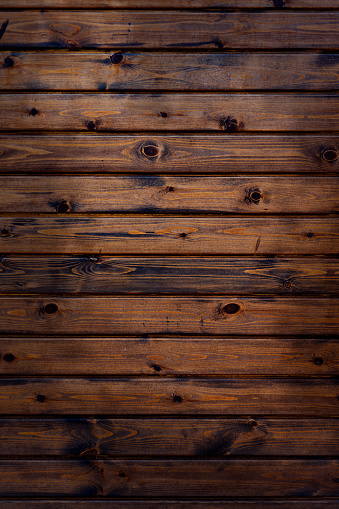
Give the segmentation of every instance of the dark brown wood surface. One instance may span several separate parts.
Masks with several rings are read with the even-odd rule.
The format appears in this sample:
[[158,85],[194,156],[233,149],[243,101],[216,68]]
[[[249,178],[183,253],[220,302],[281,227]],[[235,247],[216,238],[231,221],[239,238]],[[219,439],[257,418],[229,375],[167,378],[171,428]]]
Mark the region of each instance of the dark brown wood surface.
[[113,297],[105,297],[0,297],[0,333],[5,334],[88,334],[97,334],[99,330],[102,335],[121,334],[258,334],[339,334],[339,300],[335,298],[291,297],[187,297]]
[[332,90],[338,88],[339,80],[339,55],[335,53],[242,53],[238,52],[218,53],[199,53],[135,52],[125,51],[118,53],[121,62],[117,66],[112,63],[110,52],[93,53],[89,52],[69,52],[65,61],[59,52],[8,52],[1,51],[0,60],[3,64],[0,68],[0,90],[73,90],[76,79],[76,90],[114,91],[125,90],[142,90],[151,88],[155,90],[259,90]]
[[52,212],[65,213],[69,212],[90,213],[130,212],[153,213],[210,213],[289,214],[329,214],[339,211],[339,176],[329,177],[247,177],[177,176],[96,176],[83,177],[57,176],[42,176],[30,177],[14,176],[0,177],[0,188],[4,189],[4,199],[0,204],[0,213],[41,213]]
[[204,255],[208,254],[289,255],[293,254],[304,255],[339,254],[339,230],[337,217],[298,216],[284,217],[222,217],[176,216],[168,217],[147,215],[131,216],[78,216],[74,214],[55,217],[38,215],[34,217],[17,217],[5,216],[1,217],[0,239],[0,249],[3,254],[17,253],[26,254],[93,254],[97,256],[104,254],[167,254]]
[[23,11],[1,11],[0,23],[7,23],[0,42],[0,48],[6,49],[47,48],[67,48],[73,50],[95,48],[120,49],[124,48],[193,49],[205,48],[214,50],[229,49],[315,49],[332,50],[339,49],[339,15],[338,11],[307,12],[215,12],[186,12],[181,10],[165,12],[153,9],[149,11],[131,11],[127,10],[87,11]]
[[92,173],[168,173],[198,174],[205,173],[253,173],[276,174],[302,173],[319,174],[323,177],[328,173],[337,173],[339,169],[339,138],[336,134],[278,135],[265,135],[243,134],[235,136],[216,135],[212,134],[204,135],[175,135],[143,134],[113,135],[96,134],[91,131],[85,135],[15,135],[0,135],[0,173],[38,173],[39,177],[52,172],[57,174]]
[[127,94],[123,93],[86,94],[72,93],[32,93],[2,94],[2,114],[0,118],[0,130],[27,130],[86,131],[144,131],[146,126],[149,131],[217,131],[225,133],[246,132],[296,131],[301,132],[323,131],[334,132],[339,131],[339,119],[338,115],[339,97],[336,92],[326,93],[273,94],[209,93],[204,94],[190,93],[160,93],[156,94],[144,93]]
[[338,8],[338,4],[337,0],[321,0],[321,5],[319,0],[283,0],[282,2],[278,0],[0,0],[0,8],[44,8],[42,7],[87,9],[116,8],[147,9],[159,8],[170,9],[186,8],[191,9],[205,8],[218,9],[228,8],[230,9],[239,8],[274,8],[279,10],[283,8],[303,9],[304,8],[317,9]]
[[335,376],[338,371],[339,357],[339,343],[337,339],[324,336],[319,338],[305,337],[252,337],[250,334],[244,337],[211,337],[207,336],[179,337],[151,337],[144,335],[139,337],[83,338],[70,337],[18,338],[2,338],[1,343],[0,370],[1,375],[31,376],[44,375],[81,375],[88,373],[95,375],[173,375],[177,376],[198,375],[248,375]]
[[[216,489],[222,497],[237,497],[256,496],[259,490],[264,497],[277,496],[292,497],[310,495],[314,497],[333,496],[337,491],[337,478],[339,474],[339,466],[337,460],[245,460],[229,460],[105,460],[56,460],[47,463],[43,460],[3,460],[0,464],[0,492],[6,496],[30,495],[41,496],[72,496],[89,497],[98,496],[102,497],[155,496],[199,497],[214,496]],[[316,480],[313,474],[317,471]]]
[[323,257],[296,257],[292,258],[280,257],[184,257],[163,257],[81,256],[10,256],[2,256],[0,263],[0,291],[4,293],[28,294],[26,293],[83,294],[155,294],[159,295],[174,294],[219,294],[247,295],[252,294],[306,295],[337,294],[338,289],[339,267],[337,258]]
[[56,457],[93,459],[115,457],[161,457],[165,456],[222,457],[231,455],[248,456],[288,456],[293,448],[293,455],[310,456],[337,456],[339,452],[339,425],[337,419],[269,419],[265,418],[191,419],[170,418],[118,419],[71,418],[65,419],[27,418],[0,419],[2,438],[0,445],[0,452],[3,459],[15,456],[28,457]]

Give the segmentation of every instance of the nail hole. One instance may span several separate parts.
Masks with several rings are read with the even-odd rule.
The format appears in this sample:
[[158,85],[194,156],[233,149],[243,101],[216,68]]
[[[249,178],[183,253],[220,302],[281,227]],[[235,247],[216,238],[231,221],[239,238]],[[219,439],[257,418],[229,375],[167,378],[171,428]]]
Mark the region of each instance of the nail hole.
[[14,355],[9,353],[10,354],[5,354],[3,357],[3,359],[7,362],[13,362],[15,360],[15,356]]
[[123,54],[121,53],[116,53],[110,56],[110,60],[112,64],[120,64],[123,59]]
[[125,472],[121,472],[117,475],[122,478],[126,477],[126,473]]
[[37,401],[42,402],[46,401],[45,400],[45,396],[43,395],[39,395],[41,394],[37,395]]
[[142,147],[142,153],[146,156],[152,158],[157,156],[159,152],[159,148],[153,145],[145,145],[147,146]]
[[29,116],[36,116],[38,114],[38,110],[35,108],[31,108],[33,109],[29,110]]
[[90,121],[87,125],[87,129],[90,130],[95,130],[96,127],[94,122],[92,121]]
[[58,306],[54,303],[48,303],[44,308],[45,315],[46,314],[55,314],[58,310]]
[[223,307],[222,311],[227,314],[235,314],[240,311],[240,307],[238,304],[234,303],[230,303]]
[[9,68],[14,66],[14,60],[10,57],[6,57],[4,60],[4,66],[5,68]]
[[161,370],[161,367],[158,365],[153,365],[154,370],[158,372],[162,371]]
[[179,395],[173,395],[173,402],[176,403],[181,403],[183,400],[183,398]]
[[316,365],[320,365],[319,366],[323,364],[323,359],[320,357],[316,357],[314,358],[314,362]]
[[327,162],[332,162],[337,160],[338,158],[338,153],[336,150],[332,149],[327,149],[322,152],[322,158]]
[[1,229],[1,236],[5,236],[5,237],[10,235],[10,231],[6,228],[2,228],[4,229]]
[[59,213],[65,213],[70,211],[70,207],[68,203],[64,201],[62,201],[57,205],[56,210]]
[[257,203],[259,202],[261,198],[261,194],[260,191],[255,190],[251,192],[250,197],[253,202]]

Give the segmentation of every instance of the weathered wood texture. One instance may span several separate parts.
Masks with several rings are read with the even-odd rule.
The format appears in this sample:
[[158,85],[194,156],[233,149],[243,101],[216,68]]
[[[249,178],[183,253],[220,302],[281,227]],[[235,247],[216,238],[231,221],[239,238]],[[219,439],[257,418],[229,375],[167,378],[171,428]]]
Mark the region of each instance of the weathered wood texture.
[[339,334],[339,300],[334,298],[280,297],[201,297],[164,297],[160,299],[156,297],[81,297],[40,298],[36,297],[0,297],[0,332],[4,334],[88,334],[167,334],[293,334]]
[[206,48],[216,50],[231,49],[301,49],[305,48],[334,50],[339,48],[339,12],[322,10],[321,15],[316,12],[229,12],[225,13],[215,12],[185,12],[181,10],[164,12],[159,10],[145,11],[121,11],[117,10],[97,11],[27,11],[22,12],[10,11],[2,11],[0,23],[7,23],[0,42],[0,48],[14,49],[37,48],[66,48],[70,49],[93,48],[158,48],[175,49],[179,48],[192,49]]
[[5,338],[0,340],[0,372],[4,375],[82,375],[88,373],[95,375],[184,375],[279,375],[306,376],[329,376],[337,374],[339,363],[339,341],[331,337],[313,338],[237,337],[186,337],[152,338],[143,336],[124,338],[40,338]]
[[310,379],[300,378],[227,378],[180,378],[176,379],[157,377],[147,378],[97,378],[91,377],[73,378],[0,378],[0,410],[2,415],[105,415],[170,415],[174,416],[193,415],[247,415],[257,414],[271,416],[275,415],[300,417],[305,416],[324,418],[337,416],[339,408],[337,379],[317,378]]
[[339,254],[339,233],[337,217],[253,217],[207,217],[185,216],[170,217],[152,216],[107,216],[87,217],[62,215],[58,217],[1,217],[0,248],[3,254],[18,253],[35,254],[81,254],[85,253],[98,255],[105,254],[180,254],[193,255],[216,254],[248,254],[253,255],[288,254]]
[[12,176],[0,177],[0,187],[3,191],[3,198],[0,204],[0,213],[40,213],[53,212],[64,213],[68,212],[91,213],[131,212],[152,213],[239,213],[268,214],[272,213],[327,214],[339,211],[339,177],[314,177],[229,177],[155,176],[85,176],[80,177],[60,176],[41,176],[33,177]]
[[278,9],[287,8],[306,8],[315,9],[338,8],[338,0],[321,0],[321,5],[319,0],[214,0],[0,0],[0,8],[42,8],[46,7],[53,8],[69,8],[86,9],[117,8],[148,9],[154,8],[173,9],[178,9],[187,8],[191,9],[206,8],[218,9],[229,8],[274,8]]
[[19,419],[0,419],[1,436],[0,451],[2,457],[40,457],[57,456],[69,458],[76,457],[95,459],[121,456],[162,457],[166,456],[219,457],[232,455],[249,456],[271,455],[288,456],[293,450],[293,455],[312,456],[336,456],[339,452],[339,421],[334,419],[271,419],[263,418],[193,419],[168,418],[158,419],[87,419],[71,418],[35,419],[31,418]]
[[[330,54],[308,53],[199,53],[143,53],[129,52],[117,53],[111,59],[112,53],[70,52],[65,56],[57,52],[0,52],[0,62],[4,62],[0,69],[0,90],[100,90],[138,90],[142,89],[165,90],[259,90],[327,90],[339,88],[339,55],[335,53]],[[119,65],[112,62],[121,59]]]
[[153,94],[147,93],[124,94],[34,93],[22,93],[12,94],[2,93],[2,114],[0,118],[0,130],[45,130],[68,131],[72,130],[89,131],[145,131],[145,127],[149,131],[219,131],[225,134],[239,132],[304,131],[339,131],[339,117],[337,112],[339,104],[339,97],[337,93],[287,94],[264,94],[256,93],[240,94],[210,93],[206,94],[164,93]]
[[246,257],[184,257],[121,257],[84,256],[80,257],[54,256],[22,256],[2,256],[0,263],[0,293],[46,293],[61,294],[65,293],[110,294],[155,294],[159,295],[174,294],[231,294],[235,295],[266,294],[286,295],[293,294],[337,294],[339,282],[339,266],[337,258],[317,257],[278,258]]
[[53,462],[41,460],[2,460],[0,464],[0,492],[5,496],[49,496],[53,495],[62,496],[103,497],[154,496],[203,497],[213,496],[217,490],[221,497],[243,496],[256,496],[259,492],[264,496],[309,496],[311,492],[313,497],[334,496],[337,492],[337,480],[339,473],[338,461],[333,460],[240,460],[169,460],[54,460]]
[[226,174],[234,172],[249,173],[320,173],[339,172],[339,139],[337,135],[326,134],[320,135],[252,135],[230,136],[207,134],[209,135],[132,135],[49,135],[31,136],[14,134],[12,135],[0,135],[0,173],[30,173],[47,174],[51,172],[62,173],[113,173],[117,172],[178,173],[193,174],[216,172]]

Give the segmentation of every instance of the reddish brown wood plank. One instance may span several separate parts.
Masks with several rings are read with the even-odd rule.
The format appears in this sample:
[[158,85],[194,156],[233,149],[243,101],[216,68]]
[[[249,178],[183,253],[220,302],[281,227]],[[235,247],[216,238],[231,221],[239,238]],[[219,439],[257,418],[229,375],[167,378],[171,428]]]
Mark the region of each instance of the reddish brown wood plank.
[[204,8],[215,8],[219,9],[226,8],[274,8],[278,9],[287,8],[306,8],[315,9],[338,8],[337,0],[284,0],[281,2],[275,0],[180,0],[0,0],[0,8],[74,8],[78,9],[95,8],[130,8],[134,9],[167,8],[187,8],[191,9]]
[[[137,53],[128,52],[118,53],[110,60],[111,53],[70,52],[66,55],[58,52],[4,52],[0,53],[0,62],[4,62],[0,69],[0,90],[80,90],[140,90],[144,89],[163,90],[241,90],[333,90],[339,87],[339,54],[299,53],[202,53],[180,53],[170,54],[162,52]],[[118,66],[113,64],[114,58],[121,61]]]
[[156,456],[172,456],[213,457],[235,455],[247,456],[268,455],[288,456],[293,449],[293,455],[312,456],[336,456],[339,452],[339,421],[334,419],[268,419],[264,418],[192,419],[169,418],[157,419],[101,419],[51,418],[0,419],[1,436],[0,451],[2,458],[34,456],[40,458],[48,456],[77,457],[93,459],[123,456],[139,456],[143,457]]
[[301,416],[325,418],[338,416],[339,403],[338,398],[338,380],[325,378],[294,379],[286,378],[196,378],[138,378],[134,377],[106,378],[91,377],[73,378],[16,378],[10,377],[0,379],[0,415],[91,415],[170,415],[174,416],[193,415],[234,415]]
[[223,297],[145,297],[44,297],[0,297],[0,332],[4,334],[133,334],[258,334],[339,334],[339,300],[333,298],[281,297]]
[[239,136],[207,135],[134,135],[53,135],[30,136],[14,134],[9,136],[0,135],[0,156],[1,160],[0,173],[36,173],[41,174],[50,172],[65,173],[123,173],[127,172],[162,173],[203,173],[216,172],[226,174],[234,172],[249,173],[291,173],[318,172],[322,174],[339,170],[339,143],[337,135],[244,135]]
[[0,373],[7,375],[81,375],[85,373],[95,375],[189,375],[261,375],[328,376],[337,374],[339,365],[339,340],[323,337],[319,339],[309,338],[296,338],[224,337],[205,337],[181,337],[159,338],[140,337],[118,338],[78,338],[74,337],[60,338],[4,338],[0,340]]
[[181,10],[175,11],[121,11],[117,10],[97,11],[27,11],[21,11],[19,17],[17,11],[2,11],[0,23],[7,23],[0,42],[0,48],[66,48],[70,49],[91,48],[167,48],[172,49],[183,48],[192,49],[207,48],[216,50],[225,49],[266,49],[275,48],[279,49],[290,48],[296,49],[313,48],[330,50],[339,49],[339,13],[322,10],[320,17],[318,12],[291,12],[287,11],[277,12],[186,12]]
[[229,460],[192,461],[186,460],[119,460],[105,460],[101,461],[89,460],[55,460],[51,461],[3,460],[0,465],[0,489],[4,496],[25,496],[29,495],[40,496],[78,496],[87,497],[100,496],[127,497],[136,496],[163,497],[170,496],[187,497],[194,496],[202,498],[210,496],[256,496],[259,491],[262,497],[279,496],[310,496],[317,497],[338,495],[337,478],[339,474],[338,461],[332,460]]
[[289,177],[223,177],[201,176],[197,177],[157,176],[96,176],[61,176],[40,176],[32,177],[12,176],[0,177],[0,188],[4,190],[0,208],[0,213],[36,213],[53,212],[64,213],[69,212],[94,213],[131,212],[154,213],[242,213],[265,214],[276,213],[327,214],[339,211],[339,177]]
[[159,295],[188,294],[231,294],[236,295],[261,294],[278,294],[282,295],[297,294],[337,294],[339,285],[339,265],[336,259],[324,257],[281,258],[243,257],[140,257],[52,256],[10,256],[1,257],[0,266],[0,293],[46,293],[61,294],[65,293],[108,294],[155,294]]
[[261,131],[266,132],[277,131],[281,132],[292,131],[304,132],[313,131],[339,131],[339,117],[337,113],[339,102],[338,93],[329,93],[306,94],[270,94],[250,93],[246,94],[218,93],[199,94],[169,93],[101,94],[33,93],[1,94],[2,114],[0,118],[0,130],[9,130],[102,131],[198,131],[217,131],[227,133]]
[[2,217],[0,223],[0,249],[3,254],[19,253],[24,254],[81,254],[86,253],[98,256],[105,254],[127,254],[198,255],[211,254],[264,255],[282,254],[286,255],[339,254],[339,233],[337,217],[251,217],[206,217],[184,216],[171,217],[151,216],[100,216],[84,217],[72,215],[50,217]]

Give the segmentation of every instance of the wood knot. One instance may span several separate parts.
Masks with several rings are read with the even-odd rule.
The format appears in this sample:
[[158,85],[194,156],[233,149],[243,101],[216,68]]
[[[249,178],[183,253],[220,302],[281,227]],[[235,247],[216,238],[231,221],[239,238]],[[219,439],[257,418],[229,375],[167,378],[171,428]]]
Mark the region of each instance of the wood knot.
[[56,211],[59,213],[66,213],[71,211],[71,207],[69,203],[66,201],[64,200],[57,204]]
[[217,37],[213,39],[212,42],[218,49],[222,49],[224,46],[223,42]]
[[180,395],[173,395],[172,399],[174,403],[178,403],[176,404],[182,403],[183,399]]
[[118,476],[122,478],[124,478],[128,475],[124,472],[119,472]]
[[88,130],[92,131],[96,129],[96,125],[95,122],[91,121],[89,122],[88,122],[86,126]]
[[187,237],[187,233],[183,232],[179,234],[179,237],[182,238],[186,238]]
[[12,58],[8,56],[4,59],[4,63],[3,67],[6,68],[10,68],[14,66],[14,62],[13,58]]
[[284,288],[288,289],[291,288],[292,284],[291,281],[288,280],[283,283]]
[[157,157],[159,154],[159,150],[158,146],[152,144],[148,144],[141,147],[141,151],[142,155],[143,155],[149,159],[153,159]]
[[330,148],[326,148],[328,149],[324,149],[321,154],[322,159],[327,162],[333,162],[337,160],[338,158],[338,151],[334,149]]
[[13,362],[16,358],[13,354],[9,353],[8,354],[4,354],[3,356],[3,360],[7,362]]
[[7,237],[11,235],[11,233],[9,229],[7,228],[2,228],[0,232],[2,237]]
[[29,116],[34,116],[38,115],[39,111],[35,108],[33,108],[29,110]]
[[315,357],[314,359],[314,363],[319,366],[321,366],[323,363],[323,358],[319,357]]
[[121,63],[123,59],[123,54],[121,53],[116,53],[110,56],[110,62],[115,65],[117,65]]
[[153,366],[152,364],[153,369],[158,372],[160,372],[162,368],[158,365],[154,364]]
[[223,314],[235,314],[239,312],[240,310],[240,306],[236,303],[230,303],[226,305],[221,309],[221,310]]
[[226,117],[222,117],[220,120],[220,128],[225,131],[230,132],[236,132],[242,129],[243,129],[243,123],[238,121],[237,119],[230,116]]
[[42,395],[38,394],[36,398],[38,402],[42,402],[41,403],[45,401],[45,399],[46,399],[44,395]]
[[251,189],[247,191],[246,190],[245,198],[245,202],[249,203],[250,204],[252,203],[257,204],[259,203],[262,197],[262,195],[261,191],[257,188],[253,189]]
[[160,112],[158,115],[159,117],[166,118],[168,117],[168,113],[164,112]]
[[43,308],[43,312],[48,315],[52,315],[56,313],[57,313],[58,309],[59,309],[57,305],[58,304],[52,303],[47,303]]

